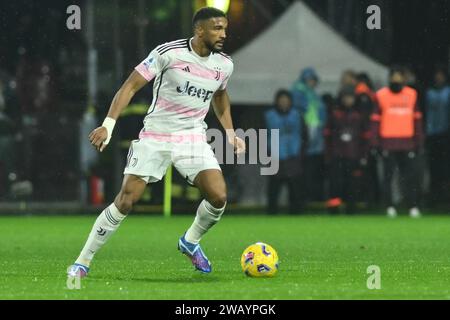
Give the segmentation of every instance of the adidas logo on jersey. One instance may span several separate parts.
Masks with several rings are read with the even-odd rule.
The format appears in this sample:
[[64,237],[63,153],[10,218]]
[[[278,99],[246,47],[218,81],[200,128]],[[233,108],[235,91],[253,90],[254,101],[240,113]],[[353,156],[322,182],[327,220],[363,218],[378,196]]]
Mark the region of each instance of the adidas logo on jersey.
[[178,93],[188,95],[193,97],[195,96],[200,99],[203,99],[203,102],[205,102],[210,99],[211,99],[213,92],[214,91],[208,90],[208,91],[204,89],[195,87],[196,86],[190,85],[190,81],[188,81],[182,86],[184,87],[178,86],[176,89]]

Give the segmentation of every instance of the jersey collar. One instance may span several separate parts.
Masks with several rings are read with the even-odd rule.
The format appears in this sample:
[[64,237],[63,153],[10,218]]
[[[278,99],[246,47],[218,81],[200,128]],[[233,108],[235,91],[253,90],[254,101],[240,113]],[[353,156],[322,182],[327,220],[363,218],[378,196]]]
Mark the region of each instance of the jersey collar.
[[203,61],[207,61],[209,58],[213,53],[212,51],[209,56],[205,57],[200,56],[193,50],[191,42],[192,42],[193,38],[189,38],[188,40],[187,38],[187,43],[188,49],[192,54],[198,58]]

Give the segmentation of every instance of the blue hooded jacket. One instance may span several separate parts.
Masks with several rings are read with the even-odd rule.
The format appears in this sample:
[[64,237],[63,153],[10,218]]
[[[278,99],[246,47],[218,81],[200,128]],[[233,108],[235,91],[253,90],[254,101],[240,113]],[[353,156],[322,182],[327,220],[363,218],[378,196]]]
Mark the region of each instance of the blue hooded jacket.
[[436,88],[428,89],[426,93],[426,100],[425,104],[426,112],[426,132],[428,136],[430,136],[444,133],[448,131],[450,126],[450,86],[447,85],[442,88],[438,89]]
[[[270,129],[279,129],[279,160],[285,160],[291,158],[300,156],[301,148],[301,121],[299,112],[296,109],[292,108],[286,113],[281,113],[276,110],[276,107],[274,107],[264,113],[267,128],[269,133],[269,143],[270,141]],[[270,150],[274,147],[269,144]]]
[[326,124],[326,108],[320,96],[311,88],[306,85],[307,79],[314,79],[319,83],[319,77],[313,68],[304,68],[302,71],[298,80],[293,85],[291,90],[293,101],[293,105],[300,113],[303,116],[308,134],[308,147],[306,151],[306,155],[314,155],[324,153],[324,140],[323,131]]

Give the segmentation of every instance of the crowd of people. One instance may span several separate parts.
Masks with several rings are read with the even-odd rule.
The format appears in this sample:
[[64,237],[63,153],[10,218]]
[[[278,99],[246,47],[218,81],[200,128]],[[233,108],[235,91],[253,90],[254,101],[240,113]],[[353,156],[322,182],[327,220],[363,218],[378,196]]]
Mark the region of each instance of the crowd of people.
[[77,175],[78,165],[77,156],[78,150],[72,146],[77,145],[78,127],[77,121],[69,121],[77,114],[67,107],[72,104],[65,101],[61,102],[64,89],[59,81],[54,65],[40,58],[28,56],[21,56],[15,74],[11,73],[6,70],[0,69],[0,201],[20,200],[24,199],[49,200],[61,200],[73,199],[78,186]]
[[[400,203],[408,208],[410,217],[421,217],[421,206],[431,207],[438,204],[448,204],[450,197],[449,155],[450,151],[450,89],[447,72],[444,68],[436,68],[433,77],[433,85],[424,91],[416,85],[414,73],[409,68],[397,66],[391,68],[387,86],[376,91],[368,74],[347,70],[342,74],[340,88],[335,97],[329,94],[321,96],[317,92],[319,77],[313,68],[305,68],[290,90],[279,90],[275,97],[274,106],[264,113],[267,129],[278,129],[280,138],[279,145],[280,169],[278,174],[269,178],[268,197],[268,212],[279,212],[278,203],[281,187],[286,184],[289,192],[289,208],[291,212],[301,212],[305,204],[314,201],[324,202],[331,213],[341,212],[354,213],[359,203],[374,207],[384,206],[387,216],[395,217]],[[402,192],[400,199],[394,199],[393,185],[394,179]],[[393,178],[398,168],[398,179]],[[424,188],[426,180],[428,187]]]
[[[384,207],[388,216],[396,216],[400,201],[407,206],[411,216],[421,216],[420,208],[450,204],[450,87],[446,68],[437,68],[434,73],[432,85],[425,89],[418,85],[413,72],[409,68],[393,67],[389,75],[389,85],[376,91],[368,74],[349,70],[342,73],[340,88],[335,95],[320,95],[317,89],[320,82],[319,76],[313,68],[305,68],[291,88],[280,90],[274,98],[274,105],[264,113],[267,129],[279,129],[279,146],[280,168],[278,174],[269,177],[267,198],[269,212],[279,212],[279,198],[283,186],[288,185],[290,212],[301,212],[305,205],[313,203],[325,204],[330,212],[355,212],[363,204],[367,207]],[[35,141],[34,135],[26,137],[27,128],[33,128],[33,122],[26,121],[28,112],[18,115],[18,111],[31,104],[21,101],[20,78],[15,81],[2,76],[0,80],[0,198],[11,193],[11,189],[15,184],[20,194],[26,191],[28,185],[16,183],[28,179],[37,185],[39,179],[26,172],[46,172],[37,158],[61,160],[62,156],[49,156],[50,152],[42,152],[43,143],[28,145],[41,148],[41,152],[21,151],[28,144],[23,141]],[[41,181],[58,186],[58,179],[50,179],[47,173]],[[137,128],[142,119],[139,115],[130,125]],[[62,168],[58,171],[52,170],[56,176],[69,171]],[[69,185],[76,186],[76,174],[72,174],[73,180]],[[64,150],[53,143],[51,150]],[[41,120],[48,117],[48,112],[43,112]],[[21,90],[28,93],[33,90]]]

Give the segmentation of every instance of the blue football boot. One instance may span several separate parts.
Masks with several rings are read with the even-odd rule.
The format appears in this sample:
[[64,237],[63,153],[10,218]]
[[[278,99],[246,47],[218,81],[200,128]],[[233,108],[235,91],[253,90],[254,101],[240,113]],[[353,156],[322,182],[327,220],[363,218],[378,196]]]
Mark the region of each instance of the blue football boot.
[[212,271],[211,264],[206,256],[202,250],[199,244],[193,244],[186,241],[184,234],[179,240],[178,245],[178,249],[190,259],[196,270],[197,270],[203,273],[209,273]]
[[81,278],[86,277],[89,272],[89,267],[76,263],[71,266],[70,267],[67,273],[68,276],[73,277],[79,277]]

